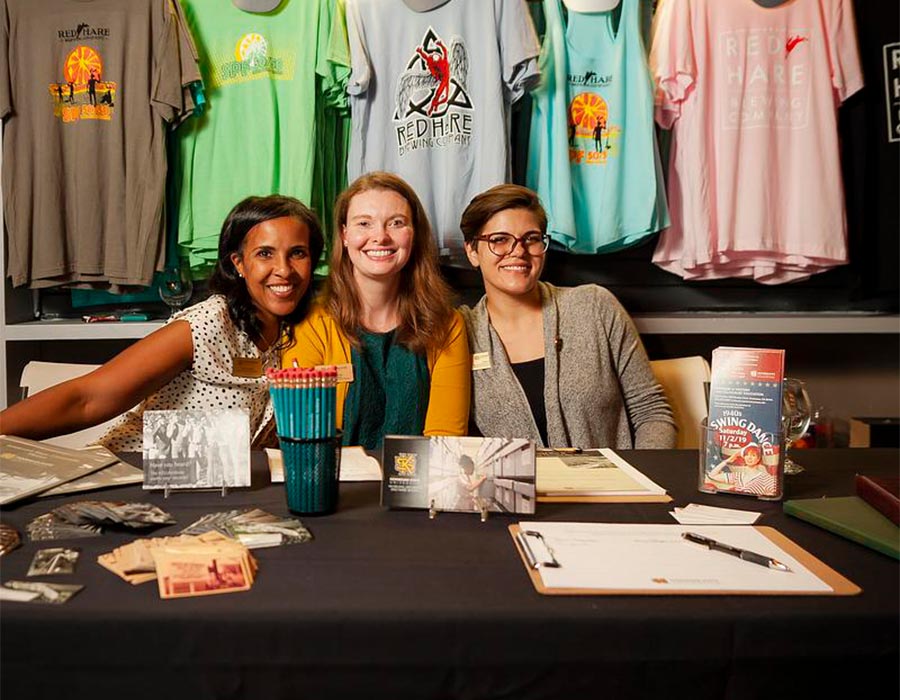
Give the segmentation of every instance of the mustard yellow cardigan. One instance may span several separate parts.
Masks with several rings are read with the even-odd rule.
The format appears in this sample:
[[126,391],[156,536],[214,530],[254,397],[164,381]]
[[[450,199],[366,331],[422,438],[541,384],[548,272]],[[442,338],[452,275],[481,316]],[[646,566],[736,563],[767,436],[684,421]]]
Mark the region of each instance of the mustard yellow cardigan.
[[[430,353],[427,362],[430,375],[430,392],[424,430],[424,435],[467,435],[471,380],[471,360],[464,321],[458,312],[454,312],[451,330],[445,347],[439,353]],[[294,344],[284,353],[282,361],[284,367],[292,367],[295,359],[299,367],[311,367],[321,365],[351,364],[351,347],[348,339],[339,329],[334,319],[320,305],[315,305],[306,319],[294,329]],[[337,386],[337,426],[343,428],[343,410],[348,388],[348,383],[339,382]]]

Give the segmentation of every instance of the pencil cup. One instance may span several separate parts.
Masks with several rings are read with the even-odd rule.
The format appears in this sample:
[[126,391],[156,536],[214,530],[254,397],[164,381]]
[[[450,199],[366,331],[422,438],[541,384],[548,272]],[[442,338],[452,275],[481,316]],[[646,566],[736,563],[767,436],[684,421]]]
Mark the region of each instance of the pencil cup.
[[331,513],[336,510],[338,501],[341,443],[341,435],[329,437],[302,439],[279,436],[284,465],[284,480],[288,507],[291,512],[304,515],[318,515]]
[[729,493],[752,496],[762,500],[781,500],[783,496],[785,441],[783,432],[768,432],[758,429],[751,421],[741,421],[735,425],[709,426],[704,418],[700,426],[699,471],[698,489],[707,493]]

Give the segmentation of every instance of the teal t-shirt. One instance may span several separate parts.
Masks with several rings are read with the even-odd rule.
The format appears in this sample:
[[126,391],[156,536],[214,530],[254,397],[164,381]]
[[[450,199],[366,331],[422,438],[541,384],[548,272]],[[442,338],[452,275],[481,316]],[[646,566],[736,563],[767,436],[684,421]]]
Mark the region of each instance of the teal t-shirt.
[[543,0],[547,26],[541,56],[542,85],[535,91],[529,153],[528,184],[539,193],[548,212],[550,237],[575,253],[609,252],[633,245],[669,224],[653,119],[653,93],[640,26],[640,0],[622,0],[612,11],[593,13],[564,12],[560,0]]
[[324,112],[321,104],[327,97],[341,94],[329,81],[342,79],[331,70],[323,75],[334,4],[328,0],[285,1],[269,14],[240,11],[233,3],[202,0],[181,0],[186,20],[197,44],[207,103],[204,114],[179,128],[178,161],[175,165],[178,202],[178,241],[182,255],[189,258],[192,268],[200,269],[214,265],[221,227],[230,209],[246,196],[278,193],[293,196],[310,205],[313,196],[318,144]]

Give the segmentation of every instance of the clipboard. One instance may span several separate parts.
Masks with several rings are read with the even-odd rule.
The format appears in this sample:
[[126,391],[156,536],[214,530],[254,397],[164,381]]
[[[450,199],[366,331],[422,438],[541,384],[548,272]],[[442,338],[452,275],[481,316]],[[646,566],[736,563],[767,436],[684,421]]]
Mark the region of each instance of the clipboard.
[[539,568],[529,563],[529,554],[524,551],[520,540],[521,527],[517,524],[507,526],[515,547],[536,591],[543,595],[634,595],[638,596],[681,595],[693,596],[698,595],[716,596],[721,595],[808,596],[852,596],[861,593],[861,588],[770,526],[752,526],[759,532],[803,565],[812,573],[833,590],[826,591],[707,590],[660,588],[648,589],[550,588],[544,585]]

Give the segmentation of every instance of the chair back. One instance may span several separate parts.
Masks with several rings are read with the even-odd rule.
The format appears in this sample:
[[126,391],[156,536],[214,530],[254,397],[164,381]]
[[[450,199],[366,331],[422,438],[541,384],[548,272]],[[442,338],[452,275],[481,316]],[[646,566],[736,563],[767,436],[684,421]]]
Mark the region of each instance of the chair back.
[[676,447],[680,449],[698,449],[700,442],[699,432],[701,421],[708,416],[707,390],[705,386],[710,380],[710,366],[704,358],[699,356],[650,361],[650,366],[657,380],[662,387],[671,407],[678,430]]
[[[20,385],[23,399],[47,388],[86,374],[101,366],[93,364],[78,364],[31,361],[25,367],[20,378]],[[119,418],[118,416],[101,424],[72,433],[43,440],[47,443],[69,448],[81,448],[96,442]]]

